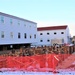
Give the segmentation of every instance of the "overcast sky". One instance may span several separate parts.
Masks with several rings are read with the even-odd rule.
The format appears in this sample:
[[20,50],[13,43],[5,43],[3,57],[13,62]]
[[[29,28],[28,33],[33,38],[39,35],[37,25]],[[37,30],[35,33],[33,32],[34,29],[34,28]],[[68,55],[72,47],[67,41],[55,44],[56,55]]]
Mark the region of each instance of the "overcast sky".
[[68,25],[70,30],[70,32],[72,36],[75,35],[75,30],[74,32],[75,26],[75,0],[0,0],[0,12],[6,13],[9,14],[23,18],[34,21],[35,22],[37,22],[37,26],[39,27],[46,26],[63,25]]

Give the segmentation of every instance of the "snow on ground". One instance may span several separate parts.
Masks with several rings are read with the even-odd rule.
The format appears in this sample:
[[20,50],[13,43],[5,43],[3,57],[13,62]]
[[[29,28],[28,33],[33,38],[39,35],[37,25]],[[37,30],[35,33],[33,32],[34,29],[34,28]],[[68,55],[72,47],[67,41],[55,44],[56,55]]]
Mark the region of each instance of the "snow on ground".
[[14,71],[13,69],[7,68],[3,68],[1,69],[0,70],[0,75],[75,75],[75,71],[65,70],[59,70],[59,73],[47,72],[30,72],[21,70],[19,71]]
[[47,72],[23,72],[19,71],[21,72],[17,71],[19,72],[0,72],[0,75],[75,75],[75,72],[64,72],[53,74],[55,73]]

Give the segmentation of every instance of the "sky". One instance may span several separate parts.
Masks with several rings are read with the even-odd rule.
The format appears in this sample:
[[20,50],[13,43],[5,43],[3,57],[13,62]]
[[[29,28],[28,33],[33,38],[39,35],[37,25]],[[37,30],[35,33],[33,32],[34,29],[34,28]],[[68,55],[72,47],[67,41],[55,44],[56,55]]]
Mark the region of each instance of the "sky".
[[23,18],[29,20],[33,21],[37,23],[37,27],[41,27],[52,26],[64,25],[68,25],[70,30],[71,36],[74,36],[75,34],[75,30],[74,32],[75,26],[75,0],[0,0],[0,12],[6,13],[12,15]]

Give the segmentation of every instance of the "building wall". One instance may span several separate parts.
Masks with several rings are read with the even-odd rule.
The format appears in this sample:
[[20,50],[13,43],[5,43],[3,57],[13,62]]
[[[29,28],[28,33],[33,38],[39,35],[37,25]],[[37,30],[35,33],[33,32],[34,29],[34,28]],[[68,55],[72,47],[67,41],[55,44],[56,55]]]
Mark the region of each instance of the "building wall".
[[[36,39],[37,39],[37,24],[35,22],[32,22],[27,20],[22,20],[18,18],[12,17],[12,16],[7,16],[6,14],[2,14],[2,13],[0,13],[0,45],[3,45],[3,44],[19,44],[20,43],[21,44],[21,43],[34,43],[38,41]],[[20,33],[21,34],[21,38],[18,38],[18,33]],[[24,33],[26,33],[27,34],[27,38],[24,38]],[[1,34],[4,33],[4,38],[1,37]],[[11,34],[13,33],[13,38],[11,37]],[[36,34],[36,38],[34,38],[34,36]],[[31,38],[30,38],[30,35],[31,35]],[[5,21],[3,22],[3,21]],[[11,32],[13,32],[11,33]]]
[[71,36],[70,32],[69,27],[67,27],[66,32],[67,38],[67,42],[70,43],[71,43]]
[[[0,45],[9,44],[24,44],[29,43],[33,45],[52,45],[52,40],[59,39],[60,40],[64,39],[64,43],[69,43],[69,37],[70,35],[68,26],[66,29],[58,30],[49,30],[41,31],[37,31],[37,23],[27,20],[21,18],[6,14],[2,13],[0,13]],[[21,35],[20,39],[19,37],[18,39],[18,33],[22,34]],[[28,38],[24,38],[24,33],[26,33],[27,37]],[[4,38],[1,37],[2,34],[4,34]],[[11,37],[11,32],[13,35],[13,37]],[[58,34],[54,35],[54,33],[55,32]],[[64,34],[61,34],[61,32],[64,32]],[[40,35],[40,33],[43,33],[43,35]],[[43,42],[40,42],[40,40],[43,40]],[[35,36],[34,35],[36,35],[36,39]],[[49,33],[48,35],[46,34]],[[31,39],[30,37],[31,35]]]
[[[61,44],[65,43],[69,43],[68,40],[67,36],[69,36],[69,32],[68,27],[67,29],[57,30],[48,30],[42,31],[38,31],[38,45],[52,45],[52,40],[56,40],[54,39],[59,40],[61,40],[61,42],[63,38],[64,40]],[[61,32],[64,32],[64,34],[61,34]],[[43,42],[40,42],[40,40],[43,40]],[[51,41],[46,41],[49,39]],[[55,31],[57,34],[54,34]],[[40,35],[41,32],[43,35]],[[49,35],[46,34],[49,33]]]

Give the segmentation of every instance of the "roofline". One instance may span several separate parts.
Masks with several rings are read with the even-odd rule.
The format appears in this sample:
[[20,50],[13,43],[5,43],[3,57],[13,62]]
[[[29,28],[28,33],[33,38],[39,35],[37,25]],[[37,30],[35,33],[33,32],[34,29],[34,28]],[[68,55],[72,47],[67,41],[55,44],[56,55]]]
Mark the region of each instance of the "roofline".
[[[66,28],[67,30],[68,25],[61,25],[59,26],[54,26],[42,27],[37,27],[37,29],[38,31],[46,31],[46,29],[45,30],[38,30],[38,29],[40,29],[51,27],[62,27],[66,26],[65,30]],[[61,28],[59,29],[51,29],[54,30],[61,30]],[[63,27],[62,31],[64,29]],[[48,28],[48,30],[49,30],[49,29]]]
[[[57,26],[46,26],[47,27],[54,27],[65,26],[69,26],[67,25],[59,25]],[[44,27],[37,27],[40,28],[45,28],[45,26]]]
[[8,14],[1,12],[0,11],[0,15],[6,16],[9,17],[16,19],[17,19],[29,22],[36,24],[37,24],[37,23],[26,19],[15,16]]

